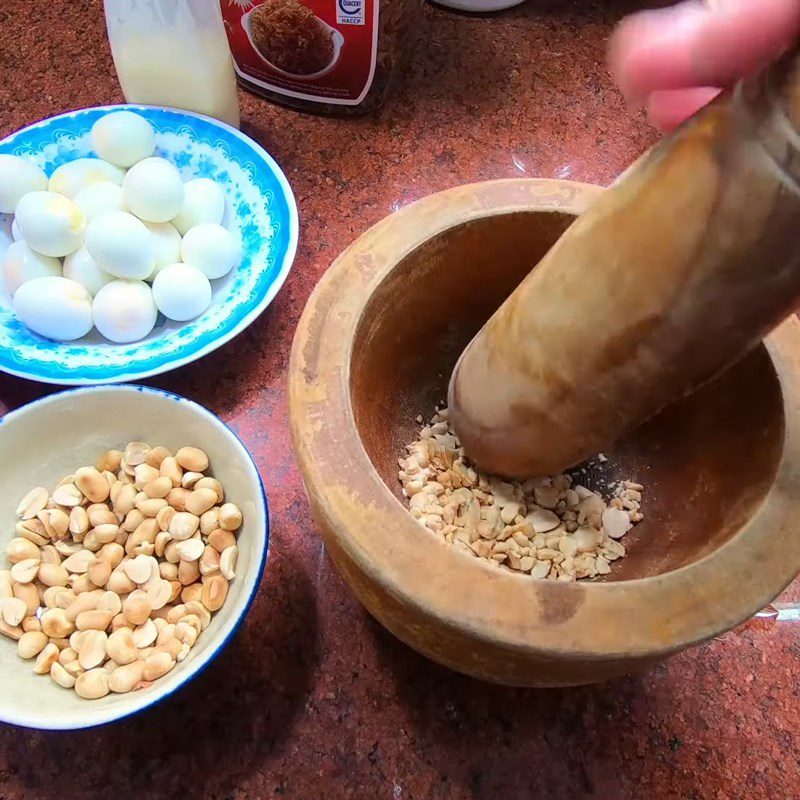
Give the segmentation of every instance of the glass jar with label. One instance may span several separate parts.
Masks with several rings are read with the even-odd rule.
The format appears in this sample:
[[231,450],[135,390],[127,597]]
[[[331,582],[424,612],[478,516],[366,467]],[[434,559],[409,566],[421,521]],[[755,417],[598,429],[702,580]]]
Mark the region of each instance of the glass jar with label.
[[226,30],[239,80],[246,88],[283,104],[316,113],[357,114],[373,110],[384,102],[395,81],[412,32],[421,20],[422,0],[220,0]]

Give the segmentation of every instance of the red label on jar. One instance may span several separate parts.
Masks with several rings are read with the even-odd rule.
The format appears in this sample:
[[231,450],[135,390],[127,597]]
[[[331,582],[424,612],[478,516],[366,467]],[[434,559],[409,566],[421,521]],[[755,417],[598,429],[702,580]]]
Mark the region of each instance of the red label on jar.
[[376,62],[379,0],[239,0],[221,0],[222,13],[237,73],[248,81],[271,91],[299,99],[344,105],[357,105],[364,99],[373,81]]

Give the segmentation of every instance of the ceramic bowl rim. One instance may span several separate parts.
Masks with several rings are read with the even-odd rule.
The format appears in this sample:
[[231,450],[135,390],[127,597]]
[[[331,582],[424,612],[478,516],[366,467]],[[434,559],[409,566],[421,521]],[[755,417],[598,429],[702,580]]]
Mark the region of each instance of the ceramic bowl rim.
[[18,129],[0,139],[0,147],[19,135],[45,126],[54,121],[85,112],[103,111],[110,112],[124,110],[132,111],[141,110],[165,111],[200,120],[220,128],[249,146],[269,167],[282,191],[287,206],[289,227],[287,248],[282,260],[280,269],[259,303],[228,331],[221,335],[213,338],[203,347],[173,358],[164,359],[160,364],[108,377],[82,378],[77,370],[73,375],[43,377],[35,372],[3,365],[0,370],[8,374],[48,385],[76,386],[89,386],[112,385],[135,381],[169,372],[205,357],[226,344],[245,330],[269,307],[287,279],[295,260],[299,242],[299,217],[296,199],[288,179],[273,157],[257,142],[236,128],[220,120],[196,112],[163,106],[124,103],[87,107],[69,110],[42,119]]
[[[252,567],[256,575],[252,588],[237,617],[229,624],[229,628],[214,646],[192,663],[173,688],[140,695],[146,701],[119,713],[94,713],[90,722],[84,723],[45,725],[24,716],[7,715],[0,708],[0,722],[26,728],[46,731],[67,730],[81,730],[98,727],[138,715],[178,692],[200,675],[225,648],[241,626],[249,612],[255,599],[267,564],[270,540],[270,526],[269,505],[262,477],[252,456],[237,434],[215,414],[197,402],[167,390],[136,384],[76,387],[56,392],[34,400],[8,413],[0,419],[0,441],[6,423],[29,413],[42,411],[48,405],[69,395],[82,395],[100,392],[140,392],[146,394],[158,395],[187,404],[213,425],[218,426],[243,457],[242,461],[250,466],[257,480],[258,488],[254,502],[264,518],[264,534],[263,543]],[[87,714],[97,707],[87,702]]]

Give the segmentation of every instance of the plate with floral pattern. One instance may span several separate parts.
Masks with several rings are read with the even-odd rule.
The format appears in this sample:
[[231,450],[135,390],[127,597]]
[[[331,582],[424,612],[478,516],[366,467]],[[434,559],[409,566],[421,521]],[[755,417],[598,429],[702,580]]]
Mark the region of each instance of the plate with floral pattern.
[[[87,109],[56,116],[25,128],[0,141],[0,152],[23,156],[40,166],[49,177],[60,164],[93,155],[89,134],[95,121],[113,110],[128,109],[146,117],[156,132],[156,154],[167,159],[179,169],[184,180],[203,176],[218,181],[226,194],[225,226],[241,238],[243,257],[240,266],[222,279],[212,281],[213,295],[211,306],[203,315],[187,323],[171,322],[160,315],[152,334],[137,343],[120,345],[107,341],[95,330],[77,341],[61,343],[46,339],[27,329],[13,314],[10,297],[0,289],[0,371],[47,383],[74,385],[124,382],[143,378],[183,366],[215,350],[248,327],[271,303],[285,280],[294,260],[298,239],[298,218],[295,200],[287,179],[270,155],[247,135],[219,121],[186,111],[144,106],[122,105]],[[11,240],[12,216],[0,214],[0,263]]]

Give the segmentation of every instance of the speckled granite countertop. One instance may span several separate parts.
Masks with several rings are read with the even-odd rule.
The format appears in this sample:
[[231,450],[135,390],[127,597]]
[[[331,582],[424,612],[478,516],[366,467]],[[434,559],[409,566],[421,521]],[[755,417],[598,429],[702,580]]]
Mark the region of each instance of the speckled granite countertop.
[[[522,691],[485,685],[436,667],[398,642],[364,613],[333,569],[315,533],[289,441],[285,374],[292,334],[308,295],[331,261],[353,238],[393,209],[429,193],[464,182],[519,175],[558,177],[605,184],[656,138],[639,114],[626,108],[603,67],[604,44],[613,24],[633,3],[533,1],[496,16],[477,19],[428,7],[421,22],[423,30],[405,86],[379,115],[350,122],[303,116],[242,95],[244,130],[262,143],[283,167],[296,191],[301,217],[301,245],[294,269],[275,303],[245,334],[201,362],[153,382],[204,403],[235,428],[253,453],[267,483],[273,522],[271,555],[260,592],[242,633],[194,684],[143,716],[86,733],[44,734],[0,726],[0,799],[5,800],[120,798],[235,800],[246,798],[433,800],[567,800],[788,798],[800,795],[798,696],[794,675],[800,651],[800,626],[752,624],[675,658],[652,672],[598,687],[556,691]],[[4,0],[0,5],[0,137],[38,118],[72,108],[121,101],[105,38],[100,0]],[[0,378],[0,413],[49,391],[5,375]],[[797,582],[785,598],[800,599]]]

